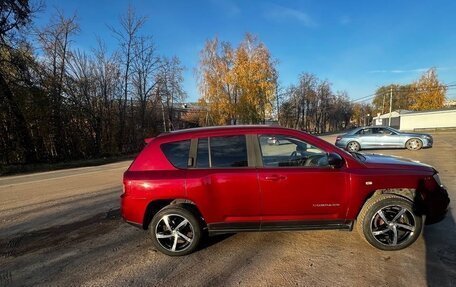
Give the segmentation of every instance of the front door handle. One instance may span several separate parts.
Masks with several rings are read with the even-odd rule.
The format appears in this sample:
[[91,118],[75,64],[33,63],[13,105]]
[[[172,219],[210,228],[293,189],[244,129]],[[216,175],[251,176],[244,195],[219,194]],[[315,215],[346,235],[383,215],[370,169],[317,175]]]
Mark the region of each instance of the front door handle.
[[272,175],[268,176],[265,176],[264,179],[268,181],[279,181],[284,180],[288,177],[281,175]]

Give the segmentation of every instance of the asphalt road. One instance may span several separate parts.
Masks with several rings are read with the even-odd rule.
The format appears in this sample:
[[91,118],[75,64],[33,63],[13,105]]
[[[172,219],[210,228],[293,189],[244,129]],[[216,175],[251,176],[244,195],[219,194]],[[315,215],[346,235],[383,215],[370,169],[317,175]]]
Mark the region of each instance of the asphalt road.
[[[433,165],[440,171],[442,180],[448,188],[452,200],[450,212],[445,220],[435,225],[426,226],[423,236],[413,245],[405,250],[394,252],[382,252],[371,247],[355,232],[323,231],[245,233],[211,238],[198,252],[185,257],[168,257],[154,250],[147,233],[122,222],[118,211],[122,172],[128,167],[129,161],[95,167],[81,168],[19,176],[0,178],[0,286],[40,285],[45,286],[162,286],[374,286],[456,286],[456,146],[456,132],[434,134],[435,148],[412,152],[405,150],[383,150],[377,152],[404,156]],[[335,137],[325,137],[328,141],[333,141]]]

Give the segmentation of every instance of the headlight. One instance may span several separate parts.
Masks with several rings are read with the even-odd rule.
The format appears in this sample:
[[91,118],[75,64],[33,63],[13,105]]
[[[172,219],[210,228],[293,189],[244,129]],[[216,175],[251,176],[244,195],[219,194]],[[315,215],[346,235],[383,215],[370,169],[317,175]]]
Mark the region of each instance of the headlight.
[[441,187],[443,187],[443,185],[441,181],[438,173],[435,173],[433,176],[433,177],[438,185]]

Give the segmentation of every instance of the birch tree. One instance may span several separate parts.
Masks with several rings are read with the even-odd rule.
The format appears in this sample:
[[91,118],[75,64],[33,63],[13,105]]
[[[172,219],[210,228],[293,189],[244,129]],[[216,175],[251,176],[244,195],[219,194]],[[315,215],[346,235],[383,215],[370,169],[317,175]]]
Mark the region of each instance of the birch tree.
[[199,87],[202,97],[200,101],[207,111],[207,116],[211,118],[213,124],[237,124],[239,121],[243,123],[257,123],[264,122],[267,117],[271,117],[275,98],[277,83],[277,72],[275,67],[276,63],[272,58],[267,47],[254,36],[247,34],[244,39],[237,48],[233,49],[231,43],[221,42],[217,39],[207,41],[205,47],[200,54],[200,62],[198,70],[199,80]]

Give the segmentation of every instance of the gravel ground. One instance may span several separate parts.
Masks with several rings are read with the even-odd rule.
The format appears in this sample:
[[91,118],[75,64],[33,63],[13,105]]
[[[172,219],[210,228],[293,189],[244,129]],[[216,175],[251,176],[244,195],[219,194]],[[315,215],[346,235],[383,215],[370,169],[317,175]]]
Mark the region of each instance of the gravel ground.
[[[384,150],[375,152],[404,156],[433,165],[440,171],[442,180],[448,188],[452,200],[450,212],[444,221],[434,225],[426,226],[423,234],[414,245],[404,250],[395,252],[383,252],[370,247],[356,232],[328,231],[242,233],[215,237],[207,240],[198,252],[185,257],[168,257],[153,249],[148,233],[121,222],[118,210],[121,173],[128,167],[129,161],[97,167],[83,168],[13,177],[0,178],[0,286],[168,286],[388,286],[456,286],[456,184],[456,132],[443,132],[434,134],[435,148],[412,152],[405,150]],[[334,136],[323,137],[333,143]]]

